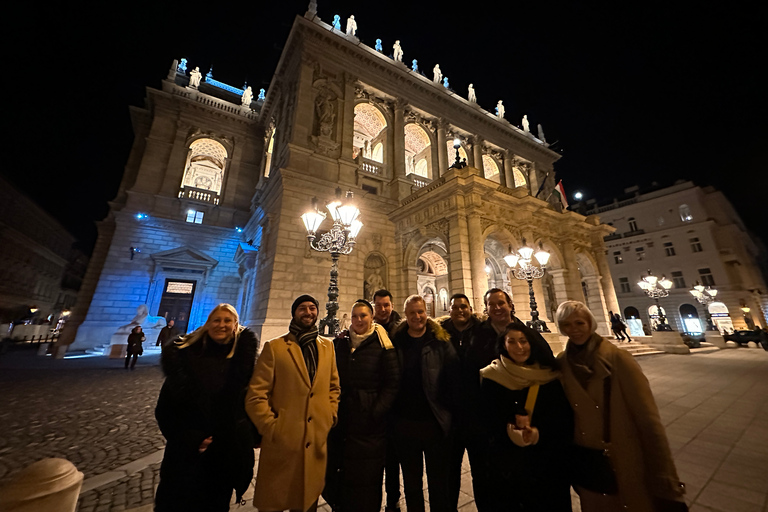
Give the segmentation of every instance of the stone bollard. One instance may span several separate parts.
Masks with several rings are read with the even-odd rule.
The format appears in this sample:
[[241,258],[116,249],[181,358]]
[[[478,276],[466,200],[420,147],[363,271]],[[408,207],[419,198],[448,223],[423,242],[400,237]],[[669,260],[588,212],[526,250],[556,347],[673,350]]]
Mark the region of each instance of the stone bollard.
[[70,462],[64,459],[56,458],[48,458],[36,462],[28,466],[14,476],[4,485],[0,489],[0,511],[5,512],[74,512],[76,507],[84,475]]

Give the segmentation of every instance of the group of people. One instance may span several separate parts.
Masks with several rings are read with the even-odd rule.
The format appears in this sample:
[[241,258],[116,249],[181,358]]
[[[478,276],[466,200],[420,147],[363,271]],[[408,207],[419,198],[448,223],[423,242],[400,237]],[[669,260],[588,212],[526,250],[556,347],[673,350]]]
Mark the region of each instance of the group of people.
[[609,311],[609,318],[612,331],[616,340],[620,341],[624,341],[626,339],[627,343],[632,341],[628,332],[626,323],[619,314]]
[[162,361],[165,378],[155,414],[167,443],[154,510],[228,511],[233,490],[240,501],[253,476],[254,446],[261,446],[253,504],[261,511],[316,511],[320,495],[338,512],[380,512],[384,482],[386,512],[399,512],[401,469],[407,512],[425,511],[423,475],[425,465],[431,511],[456,512],[459,502],[463,457],[467,451],[477,511],[571,511],[570,487],[579,493],[583,512],[632,510],[649,512],[687,510],[665,433],[648,381],[633,357],[597,334],[597,320],[584,303],[568,300],[558,307],[555,322],[568,340],[566,351],[556,358],[546,340],[515,317],[513,304],[507,292],[493,287],[484,294],[485,316],[476,314],[467,295],[455,294],[450,298],[450,316],[430,319],[424,298],[415,294],[405,300],[402,321],[387,290],[375,291],[373,303],[361,298],[351,306],[349,327],[332,339],[318,333],[318,301],[310,295],[299,296],[292,304],[288,333],[266,342],[257,360],[258,339],[240,324],[236,310],[225,303],[214,308],[204,326],[164,347]]

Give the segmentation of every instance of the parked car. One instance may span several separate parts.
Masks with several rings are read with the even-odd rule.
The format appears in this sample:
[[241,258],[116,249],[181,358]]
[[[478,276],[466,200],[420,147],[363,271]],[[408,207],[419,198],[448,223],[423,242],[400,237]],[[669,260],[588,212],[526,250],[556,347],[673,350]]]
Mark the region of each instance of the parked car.
[[756,329],[754,330],[737,330],[730,334],[725,334],[723,338],[727,341],[733,341],[740,345],[745,345],[749,342],[753,342],[762,346],[768,352],[768,334],[765,330]]

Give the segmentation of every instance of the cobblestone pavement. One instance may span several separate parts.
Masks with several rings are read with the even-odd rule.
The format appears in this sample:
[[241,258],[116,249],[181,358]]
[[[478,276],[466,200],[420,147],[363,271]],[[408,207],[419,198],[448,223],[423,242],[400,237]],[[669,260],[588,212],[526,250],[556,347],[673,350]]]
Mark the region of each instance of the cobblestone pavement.
[[[28,464],[43,457],[65,457],[85,473],[86,485],[80,497],[79,512],[151,512],[154,490],[158,482],[159,460],[164,443],[152,414],[162,380],[157,355],[142,356],[135,372],[125,371],[120,360],[101,358],[57,361],[18,354],[0,356],[0,483]],[[693,512],[768,512],[768,481],[764,476],[768,458],[768,353],[762,350],[741,348],[687,356],[663,355],[638,358],[650,381],[664,421],[680,476],[688,487],[687,499]],[[459,510],[475,512],[468,466],[465,462]],[[255,511],[249,504],[244,507],[233,505],[232,511]]]

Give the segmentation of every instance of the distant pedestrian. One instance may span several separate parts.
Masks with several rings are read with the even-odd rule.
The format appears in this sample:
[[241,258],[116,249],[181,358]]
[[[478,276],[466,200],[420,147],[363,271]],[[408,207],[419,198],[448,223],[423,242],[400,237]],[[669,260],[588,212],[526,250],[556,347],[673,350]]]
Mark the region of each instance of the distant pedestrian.
[[615,315],[618,321],[620,332],[626,338],[628,342],[632,341],[630,336],[627,331],[627,324],[625,320],[617,313]]
[[611,311],[609,311],[609,318],[611,326],[611,331],[613,332],[615,339],[619,341],[623,341],[624,337],[621,331],[623,326],[619,316]]
[[204,326],[162,348],[162,366],[165,377],[155,412],[158,425],[167,442],[160,472],[160,480],[155,499],[155,512],[224,512],[229,510],[233,489],[239,502],[253,478],[255,429],[245,413],[245,393],[253,371],[259,341],[253,332],[239,324],[239,317],[234,307],[228,304],[220,304],[214,308]]
[[128,343],[125,361],[125,369],[129,369],[129,361],[130,363],[130,369],[134,370],[138,357],[143,354],[143,348],[142,343],[146,339],[141,327],[142,326],[135,326],[132,330],[128,337]]
[[172,318],[165,327],[163,327],[158,335],[156,346],[165,346],[168,342],[172,340],[179,335],[179,331],[175,326],[175,322]]

